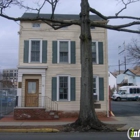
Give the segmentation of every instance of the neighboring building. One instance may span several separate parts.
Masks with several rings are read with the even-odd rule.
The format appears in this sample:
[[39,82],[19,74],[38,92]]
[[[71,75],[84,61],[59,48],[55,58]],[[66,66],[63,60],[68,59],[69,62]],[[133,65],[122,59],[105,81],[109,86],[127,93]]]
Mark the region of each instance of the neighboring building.
[[140,67],[136,67],[133,69],[127,69],[124,73],[117,76],[117,84],[121,86],[128,85],[133,85],[140,86]]
[[109,85],[111,89],[115,87],[117,90],[117,87],[116,78],[112,72],[108,72],[109,80]]
[[[40,115],[37,111],[44,110],[55,110],[59,111],[59,116],[62,117],[69,116],[69,117],[79,113],[80,105],[80,89],[81,73],[80,50],[80,41],[79,37],[80,33],[80,29],[79,26],[74,25],[64,28],[58,30],[54,30],[49,26],[42,22],[20,21],[19,43],[19,53],[18,76],[18,105],[14,113],[16,119],[42,119],[46,117]],[[108,98],[108,73],[107,34],[107,30],[102,28],[91,28],[92,40],[92,44],[93,66],[94,82],[93,80],[94,88],[94,93],[93,93],[96,98],[95,104],[96,112],[105,115],[107,115],[109,109]],[[55,18],[71,20],[69,19],[79,19],[79,15],[55,15]],[[99,21],[106,24],[106,22],[97,16],[93,15],[90,17],[95,21]],[[21,17],[32,18],[38,15],[31,13],[26,13]],[[50,17],[50,15],[46,14],[41,14],[40,17]],[[50,114],[54,115],[54,112]]]
[[[18,71],[17,69],[3,69],[3,75],[2,73],[3,77],[3,81],[10,81],[11,82],[13,87],[17,87],[17,83]],[[7,87],[9,88],[8,85]]]

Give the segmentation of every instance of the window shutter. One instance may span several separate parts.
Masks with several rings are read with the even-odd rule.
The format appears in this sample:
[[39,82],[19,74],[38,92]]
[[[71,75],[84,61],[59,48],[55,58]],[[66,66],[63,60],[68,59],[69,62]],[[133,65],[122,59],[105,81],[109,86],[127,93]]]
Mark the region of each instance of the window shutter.
[[29,55],[29,42],[30,41],[26,40],[24,42],[24,54],[23,58],[24,56],[23,61],[24,63],[28,63]]
[[75,64],[76,62],[76,53],[75,50],[76,52],[75,47],[75,41],[71,41],[71,64]]
[[52,49],[52,63],[57,63],[57,41],[53,41],[52,46],[53,44]]
[[99,58],[99,64],[103,64],[104,62],[103,49],[103,42],[98,42],[98,50],[99,56],[98,54]]
[[42,63],[47,63],[47,41],[45,40],[43,40],[42,45]]
[[71,91],[71,101],[75,101],[76,97],[75,92],[75,88],[76,84],[75,81],[75,77],[71,77],[70,83]]
[[57,78],[56,77],[52,77],[52,101],[56,101],[57,99]]
[[100,76],[99,81],[99,99],[100,101],[104,101],[104,78],[101,78]]

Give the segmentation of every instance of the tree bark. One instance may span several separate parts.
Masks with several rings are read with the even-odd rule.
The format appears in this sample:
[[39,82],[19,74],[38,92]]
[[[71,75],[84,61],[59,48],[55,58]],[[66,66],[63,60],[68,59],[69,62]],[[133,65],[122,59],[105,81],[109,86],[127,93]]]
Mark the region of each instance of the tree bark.
[[75,123],[76,126],[80,126],[84,128],[91,129],[101,129],[103,123],[100,122],[96,115],[94,106],[93,97],[93,76],[92,57],[92,53],[91,42],[92,40],[90,28],[90,20],[89,15],[90,9],[89,5],[88,0],[81,0],[81,14],[80,12],[81,30],[80,40],[81,50],[81,90],[80,105],[80,109],[79,116]]

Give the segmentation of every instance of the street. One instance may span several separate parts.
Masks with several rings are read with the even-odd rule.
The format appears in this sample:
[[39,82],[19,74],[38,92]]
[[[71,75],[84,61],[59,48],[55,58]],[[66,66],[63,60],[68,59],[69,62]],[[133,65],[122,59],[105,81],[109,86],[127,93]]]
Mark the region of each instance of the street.
[[118,136],[120,140],[128,140],[127,135],[127,133],[125,132],[93,132],[87,133],[89,132],[85,133],[87,132],[82,133],[76,132],[70,133],[66,132],[68,133],[0,133],[0,139],[3,140],[32,140],[30,139],[37,140],[57,140],[55,139],[60,140],[118,140]]
[[140,101],[128,101],[122,100],[124,101],[111,101],[111,105],[112,111],[116,117],[124,117],[128,116],[126,117],[133,116],[140,116]]

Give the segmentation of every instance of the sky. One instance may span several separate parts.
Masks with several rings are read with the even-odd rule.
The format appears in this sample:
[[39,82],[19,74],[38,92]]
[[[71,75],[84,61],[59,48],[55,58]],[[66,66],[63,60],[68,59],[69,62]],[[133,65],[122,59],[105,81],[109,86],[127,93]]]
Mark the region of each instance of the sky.
[[[7,68],[16,68],[18,64],[18,57],[19,37],[18,32],[20,27],[18,22],[11,21],[0,17],[0,25],[1,29],[0,34],[0,70]],[[123,45],[125,41],[125,46],[131,42],[132,38],[138,38],[138,35],[136,34],[120,32],[108,30],[108,56],[109,70],[111,71],[118,70],[118,59],[124,60],[123,59],[124,55],[118,56],[118,48],[119,46],[123,46]],[[123,5],[116,0],[89,0],[89,2],[90,6],[101,12],[103,14],[107,16],[112,16],[116,13],[121,9]],[[60,0],[60,1],[57,6],[55,13],[62,14],[79,14],[80,12],[80,0]],[[130,5],[129,5],[127,9],[120,14],[121,15],[126,15],[135,16],[139,17],[140,10],[139,9],[140,2],[137,2]],[[15,6],[11,6],[10,8],[4,11],[6,14],[11,16],[18,17],[22,16],[22,14],[26,11]],[[120,19],[121,20],[109,20],[108,24],[112,24],[116,25],[119,24],[123,24],[129,22],[128,19],[124,21]],[[35,7],[36,5],[37,0],[24,0],[28,6]],[[51,9],[49,5],[47,5],[42,9],[41,13],[50,13]],[[127,68],[131,68],[132,67],[131,63],[127,62]],[[120,67],[123,71],[125,69],[124,65]],[[137,25],[134,29],[138,29]],[[44,0],[40,0],[40,4],[42,1]],[[32,11],[27,11],[30,12]]]

